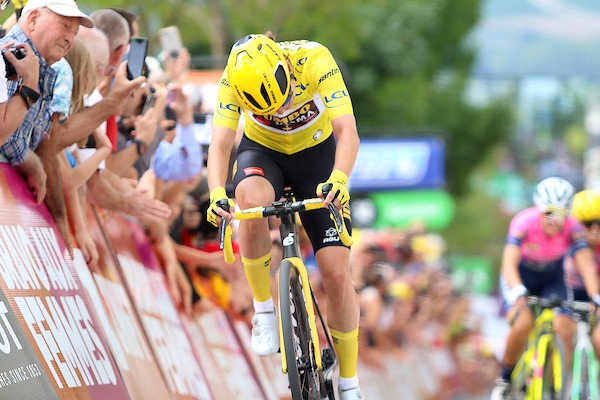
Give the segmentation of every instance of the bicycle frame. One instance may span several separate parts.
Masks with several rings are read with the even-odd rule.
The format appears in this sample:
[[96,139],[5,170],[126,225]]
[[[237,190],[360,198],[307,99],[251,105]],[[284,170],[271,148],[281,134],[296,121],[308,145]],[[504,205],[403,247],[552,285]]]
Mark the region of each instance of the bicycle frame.
[[[288,375],[293,399],[306,398],[311,394],[328,395],[333,399],[333,385],[329,376],[336,364],[333,342],[311,288],[307,270],[300,253],[295,213],[323,208],[323,201],[319,198],[306,199],[302,201],[293,201],[293,193],[286,188],[283,201],[276,201],[270,206],[240,210],[235,213],[235,218],[242,220],[275,216],[281,220],[280,233],[283,250],[279,273],[279,331],[281,347],[282,371]],[[224,253],[225,260],[230,263],[234,258],[231,243],[231,228],[223,217],[219,227],[220,246]],[[351,245],[352,239],[345,226],[342,216],[332,203],[328,207],[332,215],[340,240],[347,246]],[[330,349],[324,348],[323,355],[330,363],[324,369],[315,311],[316,310],[324,330]],[[310,344],[306,330],[306,319],[310,330]],[[290,373],[288,365],[293,366],[294,372]],[[226,201],[221,206],[228,211]],[[303,299],[299,299],[299,289],[299,284]],[[293,302],[303,300],[304,304]],[[294,352],[292,363],[292,355],[287,352]],[[298,350],[302,357],[298,357]],[[324,189],[325,195],[328,189]]]
[[[519,359],[511,376],[514,387],[512,392],[517,396],[524,393],[526,399],[541,400],[543,396],[544,386],[544,375],[546,363],[550,362],[552,366],[553,380],[553,390],[562,392],[564,384],[564,358],[561,354],[559,345],[553,331],[553,324],[555,313],[549,304],[542,304],[544,300],[532,296],[527,299],[535,315],[534,325],[528,337],[526,349]],[[551,360],[547,359],[549,350],[553,345],[557,351],[551,351]]]
[[[573,368],[571,392],[571,399],[575,400],[579,399],[588,400],[586,399],[599,400],[599,391],[597,379],[599,372],[599,366],[590,338],[595,326],[595,317],[592,317],[591,324],[588,320],[590,316],[589,302],[574,302],[574,309],[577,319],[577,338],[574,349],[573,358]],[[582,382],[582,378],[586,378],[586,382]]]

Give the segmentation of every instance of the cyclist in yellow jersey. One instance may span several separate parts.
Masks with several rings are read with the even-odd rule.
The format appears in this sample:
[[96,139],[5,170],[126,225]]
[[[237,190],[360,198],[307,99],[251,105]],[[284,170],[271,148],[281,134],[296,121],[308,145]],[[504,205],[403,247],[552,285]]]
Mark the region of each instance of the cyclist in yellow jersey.
[[[211,204],[208,211],[208,220],[217,225],[221,217],[231,218],[216,202],[228,198],[224,188],[228,172],[228,164],[242,110],[244,114],[244,134],[238,147],[233,177],[236,201],[241,209],[269,205],[281,196],[285,187],[290,186],[298,199],[322,196],[321,187],[329,182],[334,186],[325,199],[326,205],[333,201],[342,212],[351,233],[347,182],[354,165],[359,146],[359,138],[350,98],[339,68],[329,50],[319,43],[308,41],[276,42],[268,35],[248,35],[234,44],[220,83],[213,123],[214,127],[208,158],[208,181]],[[349,264],[350,249],[341,243],[327,209],[299,215],[311,241],[324,285],[327,291],[328,322],[340,363],[339,393],[342,400],[363,398],[357,379],[359,306],[350,277]],[[252,350],[265,357],[279,350],[279,335],[275,308],[269,285],[271,250],[269,227],[266,219],[240,220],[239,243],[246,276],[253,293],[255,311],[251,341]]]

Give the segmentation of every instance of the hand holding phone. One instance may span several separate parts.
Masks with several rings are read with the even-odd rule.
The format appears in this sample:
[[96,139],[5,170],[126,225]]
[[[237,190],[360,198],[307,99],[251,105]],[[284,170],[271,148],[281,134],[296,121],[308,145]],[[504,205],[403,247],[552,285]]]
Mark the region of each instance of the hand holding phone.
[[152,87],[150,87],[148,95],[147,94],[146,99],[142,108],[141,115],[145,115],[146,112],[152,107],[153,107],[156,101],[156,90]]
[[132,80],[140,76],[144,75],[145,63],[145,59],[147,55],[148,45],[148,41],[146,38],[139,37],[135,38],[132,38],[130,42],[130,47],[127,59],[127,75],[129,80]]
[[183,45],[180,33],[176,26],[170,26],[159,29],[159,37],[162,49],[167,57],[174,59],[178,57],[183,47]]

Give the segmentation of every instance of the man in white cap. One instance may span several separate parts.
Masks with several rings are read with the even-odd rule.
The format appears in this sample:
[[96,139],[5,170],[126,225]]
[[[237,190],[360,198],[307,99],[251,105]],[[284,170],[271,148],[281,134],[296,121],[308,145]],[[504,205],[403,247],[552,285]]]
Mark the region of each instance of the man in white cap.
[[80,24],[93,28],[93,21],[78,8],[74,0],[30,0],[23,9],[20,20],[1,41],[1,43],[28,44],[39,59],[39,79],[36,87],[29,87],[21,84],[20,80],[8,82],[8,98],[17,93],[26,101],[28,111],[21,125],[8,139],[0,149],[2,161],[9,162],[25,175],[38,203],[44,199],[46,191],[46,174],[39,159],[33,152],[38,146],[50,128],[52,111],[50,105],[57,74],[49,66],[61,59],[70,49]]

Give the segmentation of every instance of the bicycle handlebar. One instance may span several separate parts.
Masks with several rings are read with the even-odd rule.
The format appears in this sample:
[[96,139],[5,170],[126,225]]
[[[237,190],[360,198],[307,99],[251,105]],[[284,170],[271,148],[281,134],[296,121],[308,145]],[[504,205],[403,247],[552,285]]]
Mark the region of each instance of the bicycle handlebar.
[[590,308],[592,303],[590,302],[571,300],[566,300],[551,298],[541,298],[537,296],[527,296],[527,304],[530,306],[535,306],[539,305],[543,308],[550,308],[561,307],[580,313],[585,313],[592,312]]
[[[245,220],[263,218],[271,216],[281,217],[286,214],[292,214],[296,212],[310,211],[323,208],[323,200],[319,198],[311,198],[300,201],[279,201],[273,202],[271,206],[261,206],[240,210],[236,212],[233,218],[240,220]],[[221,218],[221,222],[219,225],[219,231],[220,249],[223,250],[225,261],[230,264],[234,262],[235,258],[231,241],[231,228],[228,222],[225,218]],[[328,207],[341,241],[345,246],[351,246],[352,242],[352,238],[347,229],[342,215],[332,202]],[[229,207],[226,201],[217,204],[226,211],[229,212]]]

